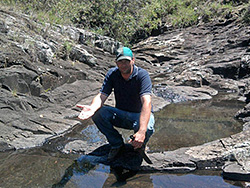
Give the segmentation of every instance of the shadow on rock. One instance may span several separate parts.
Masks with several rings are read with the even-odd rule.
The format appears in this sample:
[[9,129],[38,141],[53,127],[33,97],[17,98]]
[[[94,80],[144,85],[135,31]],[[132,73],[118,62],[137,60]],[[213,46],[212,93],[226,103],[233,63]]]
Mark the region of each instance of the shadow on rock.
[[74,163],[65,170],[65,173],[60,181],[52,186],[54,188],[64,187],[71,178],[73,176],[77,174],[85,175],[97,165],[100,164],[109,165],[111,170],[114,174],[115,175],[117,180],[118,181],[113,184],[125,184],[127,179],[136,175],[139,170],[142,163],[142,158],[138,152],[134,151],[133,147],[129,144],[125,144],[123,151],[119,153],[117,157],[112,161],[107,161],[108,154],[110,150],[111,146],[107,144],[98,148],[92,152],[86,155],[84,155],[75,160]]

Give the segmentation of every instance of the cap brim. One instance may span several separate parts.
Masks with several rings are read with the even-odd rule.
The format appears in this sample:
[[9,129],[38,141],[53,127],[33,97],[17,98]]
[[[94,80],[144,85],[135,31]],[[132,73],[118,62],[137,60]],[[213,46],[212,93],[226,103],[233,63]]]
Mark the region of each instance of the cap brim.
[[125,60],[123,59],[128,60],[130,60],[128,61],[132,60],[132,57],[128,56],[122,56],[120,57],[115,61]]

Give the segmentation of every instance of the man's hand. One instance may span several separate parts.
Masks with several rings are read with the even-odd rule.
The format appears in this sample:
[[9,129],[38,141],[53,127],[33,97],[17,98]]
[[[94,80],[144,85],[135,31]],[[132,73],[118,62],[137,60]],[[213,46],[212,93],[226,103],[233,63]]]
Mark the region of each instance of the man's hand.
[[137,133],[132,136],[134,137],[130,139],[129,143],[131,143],[134,148],[134,149],[138,149],[142,147],[145,139],[145,133],[141,133],[138,131]]
[[77,107],[82,108],[82,110],[79,115],[78,118],[78,119],[83,120],[87,119],[94,115],[95,111],[90,107],[92,106],[87,105],[83,105],[77,104]]

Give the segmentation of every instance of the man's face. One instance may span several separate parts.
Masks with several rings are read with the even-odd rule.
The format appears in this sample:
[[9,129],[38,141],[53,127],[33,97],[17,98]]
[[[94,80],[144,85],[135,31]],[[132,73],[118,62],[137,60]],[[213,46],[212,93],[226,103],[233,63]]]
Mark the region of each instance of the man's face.
[[133,60],[129,61],[129,60],[124,59],[116,62],[117,66],[122,74],[131,74],[132,72],[132,70],[134,62]]

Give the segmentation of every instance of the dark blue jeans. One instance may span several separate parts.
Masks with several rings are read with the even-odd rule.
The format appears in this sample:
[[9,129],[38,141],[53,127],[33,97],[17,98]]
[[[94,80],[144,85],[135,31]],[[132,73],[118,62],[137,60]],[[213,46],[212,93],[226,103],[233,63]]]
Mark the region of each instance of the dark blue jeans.
[[[113,107],[107,106],[103,106],[94,114],[92,118],[94,122],[98,128],[106,137],[111,147],[115,148],[121,146],[123,143],[123,139],[121,135],[114,127],[124,128],[125,129],[134,130],[136,133],[139,129],[139,123],[140,113],[134,113],[121,110],[118,109]],[[155,124],[153,112],[151,114],[148,126],[144,143],[146,144],[153,133],[154,131],[154,122]]]

